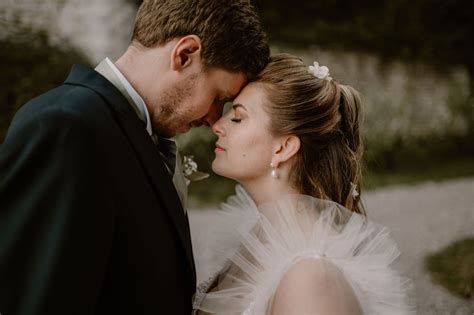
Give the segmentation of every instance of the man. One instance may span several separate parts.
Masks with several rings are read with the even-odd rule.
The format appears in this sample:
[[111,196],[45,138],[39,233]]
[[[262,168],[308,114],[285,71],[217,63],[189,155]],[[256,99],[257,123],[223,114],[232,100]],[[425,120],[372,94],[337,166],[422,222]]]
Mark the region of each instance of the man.
[[63,85],[28,102],[16,115],[0,150],[0,314],[190,314],[196,279],[187,217],[179,196],[181,174],[176,170],[175,149],[167,138],[201,124],[211,125],[221,116],[223,103],[237,94],[245,83],[257,74],[268,62],[269,50],[256,13],[247,0],[145,0],[139,9],[131,45],[115,64],[106,59],[94,69],[76,64]]

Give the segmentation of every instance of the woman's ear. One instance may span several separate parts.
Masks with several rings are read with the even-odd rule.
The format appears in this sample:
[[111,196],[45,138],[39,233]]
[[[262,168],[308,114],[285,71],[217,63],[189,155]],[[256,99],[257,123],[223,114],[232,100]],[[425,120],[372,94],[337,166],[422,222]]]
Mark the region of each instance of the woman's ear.
[[278,145],[276,146],[273,157],[272,162],[277,168],[280,163],[282,163],[287,161],[291,158],[299,151],[300,147],[300,141],[299,137],[292,135],[288,136],[285,136],[278,141]]
[[170,69],[177,71],[181,71],[192,64],[201,62],[201,55],[202,47],[201,40],[198,36],[194,35],[188,35],[181,38],[176,44],[172,50],[170,56]]

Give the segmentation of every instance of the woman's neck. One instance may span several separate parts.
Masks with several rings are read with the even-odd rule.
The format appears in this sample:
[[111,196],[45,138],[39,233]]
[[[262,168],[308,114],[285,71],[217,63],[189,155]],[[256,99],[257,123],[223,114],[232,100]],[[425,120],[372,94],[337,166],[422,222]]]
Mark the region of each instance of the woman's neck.
[[285,195],[292,194],[297,194],[299,193],[296,189],[291,186],[287,180],[279,178],[274,178],[269,176],[264,178],[256,180],[241,182],[242,185],[246,190],[258,206],[264,203],[273,201],[278,199]]

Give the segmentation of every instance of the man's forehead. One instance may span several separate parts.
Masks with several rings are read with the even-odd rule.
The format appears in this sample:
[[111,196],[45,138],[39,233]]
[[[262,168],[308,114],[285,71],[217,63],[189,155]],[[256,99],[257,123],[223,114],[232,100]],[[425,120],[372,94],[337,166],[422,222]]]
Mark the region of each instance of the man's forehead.
[[233,99],[242,89],[246,83],[246,76],[242,73],[233,73],[227,72],[223,79],[220,82],[220,87],[223,98],[227,100]]

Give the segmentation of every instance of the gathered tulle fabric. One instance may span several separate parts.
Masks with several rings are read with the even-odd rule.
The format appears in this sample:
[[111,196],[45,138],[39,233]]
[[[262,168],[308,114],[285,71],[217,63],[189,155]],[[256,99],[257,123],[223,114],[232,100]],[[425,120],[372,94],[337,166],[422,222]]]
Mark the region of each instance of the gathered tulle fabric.
[[359,310],[364,314],[415,314],[415,309],[412,294],[412,281],[402,277],[392,268],[392,264],[400,254],[388,229],[331,201],[326,201],[304,195],[288,195],[272,202],[257,206],[241,186],[237,186],[235,195],[224,204],[214,228],[213,258],[217,263],[208,280],[199,285],[194,302],[194,308],[213,314],[269,314],[274,302],[275,294],[282,280],[289,271],[298,268],[299,262],[315,262],[319,266],[314,288],[320,287],[322,293],[314,297],[314,303],[320,303],[322,309]]

